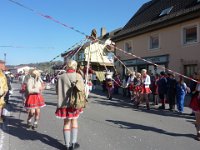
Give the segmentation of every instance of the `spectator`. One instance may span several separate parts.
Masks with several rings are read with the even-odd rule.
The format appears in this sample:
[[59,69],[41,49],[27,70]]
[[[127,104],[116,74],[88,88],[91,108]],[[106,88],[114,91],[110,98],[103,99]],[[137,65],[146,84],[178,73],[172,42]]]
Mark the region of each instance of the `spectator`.
[[182,76],[180,76],[176,87],[176,92],[177,104],[177,108],[179,113],[183,113],[184,109],[184,106],[185,96],[187,92],[187,86],[185,82],[184,81]]
[[157,83],[158,88],[158,92],[159,98],[160,99],[162,104],[159,108],[161,109],[165,109],[165,100],[167,92],[167,80],[165,76],[165,72],[162,71],[160,74],[161,75],[160,78]]
[[96,89],[97,81],[97,77],[95,71],[92,75],[92,79],[93,89],[95,90]]
[[171,111],[175,111],[175,102],[176,92],[176,88],[177,82],[175,78],[175,75],[171,73],[168,73],[169,79],[168,78],[167,89],[168,87],[167,94],[167,99],[169,103],[169,110]]

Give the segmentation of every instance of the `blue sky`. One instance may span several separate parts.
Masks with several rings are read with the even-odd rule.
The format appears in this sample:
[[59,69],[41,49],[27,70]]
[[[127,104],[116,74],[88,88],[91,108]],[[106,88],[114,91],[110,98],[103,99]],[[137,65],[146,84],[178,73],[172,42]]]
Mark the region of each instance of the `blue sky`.
[[[15,4],[12,3],[8,0],[0,0],[0,8],[1,12],[0,17],[0,59],[4,61],[4,53],[6,53],[6,64],[11,65],[16,65],[28,63],[46,62],[51,60],[58,55],[65,51],[70,47],[84,38],[84,36],[74,31],[57,24]],[[123,27],[139,8],[143,4],[150,0],[14,0],[28,7],[33,9],[38,12],[48,15],[63,23],[74,27],[90,36],[91,29],[95,28],[99,35],[101,27],[105,27],[108,32],[118,28]],[[4,46],[13,46],[11,47],[2,47]],[[60,58],[56,60],[62,59]]]

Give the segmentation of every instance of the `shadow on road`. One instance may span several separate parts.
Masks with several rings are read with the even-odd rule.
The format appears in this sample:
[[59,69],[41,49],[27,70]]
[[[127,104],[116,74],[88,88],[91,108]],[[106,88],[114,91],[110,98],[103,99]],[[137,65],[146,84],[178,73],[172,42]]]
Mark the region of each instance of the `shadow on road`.
[[112,106],[126,108],[132,108],[133,106],[131,102],[127,97],[123,97],[120,95],[113,95],[112,101],[111,99],[110,101],[107,97],[107,94],[101,91],[99,91],[97,90],[92,92],[95,93],[90,95],[92,96],[89,96],[89,99],[93,99],[92,103],[95,103],[103,105]]
[[168,110],[167,109],[163,110],[156,108],[153,106],[152,105],[150,110],[145,109],[147,108],[146,107],[141,105],[139,108],[134,107],[132,102],[126,97],[121,96],[123,95],[114,95],[112,100],[108,100],[106,97],[106,93],[101,92],[103,91],[97,91],[97,90],[93,92],[95,94],[93,94],[89,97],[93,99],[92,103],[100,104],[103,105],[119,107],[124,108],[131,108],[134,110],[132,111],[144,112],[153,114],[158,115],[170,117],[176,117],[190,119],[195,119],[195,117],[194,116],[190,116],[190,114],[183,113],[181,114],[177,112],[172,112]]
[[194,140],[195,136],[196,135],[190,134],[184,134],[176,133],[168,132],[162,129],[157,128],[143,125],[133,123],[121,121],[113,120],[107,120],[105,121],[113,123],[119,126],[119,128],[124,129],[137,129],[146,131],[150,131],[155,132],[161,134],[163,134],[175,137],[184,137],[193,138]]
[[10,117],[6,119],[9,119],[9,130],[6,132],[11,135],[17,137],[21,140],[27,140],[31,141],[40,140],[41,142],[46,144],[50,146],[61,150],[65,148],[63,144],[62,144],[56,139],[45,134],[40,133],[36,131],[31,130],[27,130],[27,125],[23,123],[22,124],[23,120],[12,118],[14,117]]

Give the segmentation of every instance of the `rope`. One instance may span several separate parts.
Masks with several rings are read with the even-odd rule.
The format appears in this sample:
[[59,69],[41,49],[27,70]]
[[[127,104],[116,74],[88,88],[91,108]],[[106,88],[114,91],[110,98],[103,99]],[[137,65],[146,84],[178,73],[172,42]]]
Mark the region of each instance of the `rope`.
[[[143,61],[150,64],[155,65],[155,66],[164,70],[166,70],[170,72],[180,76],[184,78],[188,79],[197,83],[200,83],[200,81],[198,81],[189,77],[186,76],[170,69],[164,67],[154,63],[150,61],[144,59],[131,53],[129,53],[125,51],[124,50],[117,47],[113,45],[109,45],[113,47],[114,47],[118,50],[124,53],[125,54],[133,56],[133,57]],[[129,70],[123,62],[116,56],[114,57],[117,58],[121,63],[121,64]]]
[[[86,88],[90,88],[88,86],[88,80],[89,72],[90,58],[90,53],[91,45],[91,41],[90,43],[88,53],[87,67],[86,70],[86,75],[85,79],[86,77],[85,82],[85,86],[86,98],[88,98],[89,92],[88,91],[90,90]],[[88,95],[87,96],[87,94],[88,94]]]
[[[84,39],[76,43],[69,48],[65,51],[63,53],[65,53],[73,49],[79,45],[82,45],[83,42],[89,39],[84,38]],[[62,53],[60,54],[53,58],[50,62],[52,62],[56,59],[61,56]],[[67,57],[69,55],[68,53]],[[70,52],[70,54],[71,54],[71,53]]]
[[[71,52],[65,57],[68,57],[70,53],[71,54],[73,55],[71,57],[75,56],[82,48],[83,47],[85,43],[83,44],[82,42],[82,46],[81,44],[77,51],[73,54],[73,51],[69,51]],[[66,66],[66,65],[62,68],[64,69]],[[85,40],[86,40],[86,39],[85,38]]]
[[126,69],[130,72],[133,72],[119,59],[114,53],[114,56],[125,68]]
[[[35,11],[35,10],[20,3],[15,1],[16,0],[7,0],[17,5],[34,13],[42,17],[50,20],[65,27],[70,29],[80,34],[85,36],[92,41],[102,41],[91,36],[89,36],[83,32],[82,32],[77,29],[73,27],[63,23],[59,21],[48,15],[45,15],[39,12]],[[159,68],[161,68],[165,70],[169,70],[168,71],[180,76],[184,77],[185,78],[195,82],[200,83],[200,81],[195,80],[191,78],[181,74],[175,71],[173,71],[162,66],[156,64],[152,62],[146,60],[138,56],[134,55],[130,53],[128,53],[121,49],[111,44],[110,45],[110,46],[115,48],[120,51],[121,51],[126,54],[129,55],[133,56],[133,57],[141,60],[150,64],[152,64],[158,67]],[[119,61],[125,66],[122,62],[121,60]]]

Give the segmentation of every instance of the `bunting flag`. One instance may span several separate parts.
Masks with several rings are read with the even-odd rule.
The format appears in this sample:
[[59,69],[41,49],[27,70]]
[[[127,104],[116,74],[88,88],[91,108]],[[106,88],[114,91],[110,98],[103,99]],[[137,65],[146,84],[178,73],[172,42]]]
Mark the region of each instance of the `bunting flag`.
[[53,49],[53,50],[57,48],[53,47],[49,47],[37,46],[33,47],[27,46],[18,46],[4,45],[0,45],[0,47],[5,48],[24,48],[28,49],[26,48],[31,49]]
[[53,16],[46,15],[42,13],[38,12],[35,10],[22,4],[23,3],[20,3],[14,0],[7,0],[11,2],[12,2],[12,3],[17,5],[21,7],[34,13],[42,17],[50,20],[65,27],[75,31],[76,32],[85,36],[88,37],[88,35],[83,32],[82,32],[79,30],[73,27],[59,21],[52,17]]
[[[48,15],[44,15],[43,13],[38,12],[33,9],[22,4],[14,0],[7,0],[17,5],[34,13],[42,17],[50,20],[65,27],[70,29],[82,35],[87,36],[85,37],[93,42],[97,42],[95,41],[101,42],[102,42],[102,41],[96,38],[95,35],[95,31],[94,29],[91,36],[89,36],[83,32],[82,32],[79,30],[73,27],[63,23],[59,21]],[[182,76],[182,77],[198,83],[200,83],[200,82],[184,75],[175,71],[169,69],[154,63],[150,61],[144,59],[131,53],[129,53],[125,51],[124,50],[119,48],[112,44],[107,44],[109,45],[117,50],[118,50],[126,54],[127,55],[131,55],[133,57],[143,61],[149,64],[151,64],[168,71],[177,75]],[[127,68],[125,64],[116,56],[115,55],[116,60],[117,58],[121,64]],[[61,54],[57,56],[52,60],[54,60],[59,57],[60,57]],[[52,62],[51,60],[50,62]]]

